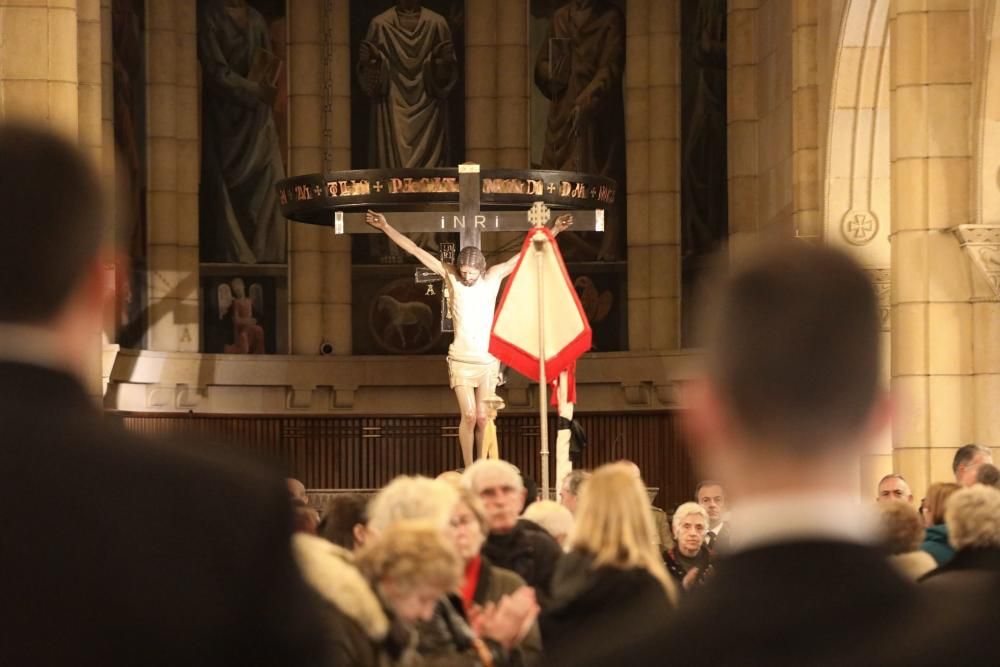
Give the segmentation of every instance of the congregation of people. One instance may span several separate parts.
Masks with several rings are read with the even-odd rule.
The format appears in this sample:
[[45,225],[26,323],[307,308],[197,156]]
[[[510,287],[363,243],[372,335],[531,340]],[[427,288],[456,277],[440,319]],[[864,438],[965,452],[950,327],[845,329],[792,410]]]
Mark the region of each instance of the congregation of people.
[[991,637],[1000,619],[1000,477],[986,446],[964,445],[954,454],[954,480],[932,480],[918,506],[906,480],[894,473],[880,480],[873,502],[858,502],[858,462],[893,421],[891,402],[879,384],[880,325],[876,293],[865,270],[837,249],[809,243],[768,244],[738,260],[711,286],[699,325],[704,343],[699,372],[685,383],[683,417],[693,464],[704,478],[670,514],[653,505],[637,464],[615,460],[560,479],[558,500],[538,499],[519,470],[503,460],[483,459],[436,478],[402,475],[371,496],[336,493],[323,508],[314,507],[305,485],[221,450],[147,441],[106,419],[80,381],[103,316],[102,230],[105,211],[100,183],[85,156],[63,139],[28,126],[0,125],[0,235],[0,408],[3,542],[0,551],[0,609],[5,620],[0,659],[2,665],[341,665],[345,666],[878,665],[997,665]]

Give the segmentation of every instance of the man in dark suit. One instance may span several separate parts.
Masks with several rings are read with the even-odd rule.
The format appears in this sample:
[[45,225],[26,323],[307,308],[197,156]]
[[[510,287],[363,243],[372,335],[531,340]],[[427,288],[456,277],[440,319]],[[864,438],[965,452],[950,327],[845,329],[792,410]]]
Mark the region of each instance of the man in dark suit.
[[[646,624],[646,635],[614,653],[614,664],[758,665],[857,665],[994,664],[994,646],[968,638],[989,636],[997,605],[980,604],[974,594],[926,596],[896,573],[874,546],[877,526],[870,507],[857,502],[858,459],[889,424],[890,408],[879,387],[879,319],[876,293],[866,273],[844,254],[829,248],[798,243],[763,249],[735,267],[713,293],[704,324],[705,353],[703,375],[688,386],[686,419],[693,439],[695,465],[725,486],[733,496],[730,554],[717,562],[715,574],[697,594],[685,598],[672,618]],[[599,644],[575,664],[611,664]],[[626,628],[639,624],[632,619],[621,620]]]
[[0,655],[2,665],[325,665],[325,649],[312,598],[293,563],[290,548],[291,513],[283,480],[247,464],[223,461],[195,448],[182,452],[135,438],[108,424],[80,381],[100,336],[104,290],[100,249],[105,217],[98,179],[84,158],[72,145],[46,132],[25,126],[0,125],[0,362],[0,527],[0,617],[4,618]]
[[695,488],[695,501],[706,510],[709,518],[709,525],[705,537],[705,544],[714,551],[724,552],[728,550],[730,529],[727,519],[727,499],[722,486],[717,482],[710,480],[702,480]]

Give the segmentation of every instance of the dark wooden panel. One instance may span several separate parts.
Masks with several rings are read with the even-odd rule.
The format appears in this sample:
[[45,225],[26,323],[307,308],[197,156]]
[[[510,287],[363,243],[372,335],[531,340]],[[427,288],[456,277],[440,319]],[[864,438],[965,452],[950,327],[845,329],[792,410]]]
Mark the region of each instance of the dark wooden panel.
[[[274,463],[313,489],[378,488],[400,474],[421,474],[431,476],[461,466],[456,419],[448,417],[270,416],[118,414],[125,427],[137,433],[177,437],[194,446],[205,439]],[[691,497],[695,481],[675,412],[622,415],[584,414],[576,416],[588,433],[589,445],[583,455],[583,465],[587,468],[626,458],[641,466],[646,484],[661,489],[654,503],[668,510]],[[535,480],[540,480],[539,427],[536,415],[503,415],[496,424],[502,455]],[[550,422],[550,485],[556,487],[554,451],[555,417]]]

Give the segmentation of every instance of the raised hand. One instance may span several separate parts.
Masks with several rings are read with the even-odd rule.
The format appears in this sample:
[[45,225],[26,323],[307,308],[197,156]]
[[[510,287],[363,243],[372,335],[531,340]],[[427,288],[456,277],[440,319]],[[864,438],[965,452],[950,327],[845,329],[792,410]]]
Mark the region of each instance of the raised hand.
[[511,594],[503,596],[497,604],[489,604],[475,615],[472,625],[480,637],[492,639],[507,648],[511,648],[521,642],[530,630],[540,611],[533,588],[523,586]]
[[699,573],[699,568],[693,567],[684,576],[682,581],[682,585],[685,590],[689,590],[696,584]]
[[553,235],[557,235],[561,232],[564,231],[572,225],[574,221],[573,215],[570,213],[564,213],[556,218],[553,224],[552,229]]
[[386,219],[383,214],[368,210],[365,219],[366,223],[376,229],[384,231],[388,224]]

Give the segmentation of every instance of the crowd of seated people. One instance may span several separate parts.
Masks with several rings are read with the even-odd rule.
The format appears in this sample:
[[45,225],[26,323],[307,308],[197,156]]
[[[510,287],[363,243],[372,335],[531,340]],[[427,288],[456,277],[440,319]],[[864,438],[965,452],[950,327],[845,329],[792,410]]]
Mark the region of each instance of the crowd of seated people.
[[[572,473],[562,486],[576,513],[558,502],[543,499],[525,507],[526,496],[518,469],[504,461],[480,461],[462,473],[446,474],[437,479],[399,477],[371,499],[354,493],[336,494],[326,505],[318,534],[296,537],[296,554],[305,577],[326,602],[329,638],[338,648],[338,664],[514,665],[591,664],[580,652],[580,638],[596,636],[619,648],[642,641],[652,618],[667,623],[712,586],[715,569],[726,570],[728,543],[718,539],[732,529],[723,485],[711,480],[697,484],[693,500],[681,504],[672,511],[672,546],[660,549],[645,487],[628,460]],[[900,578],[929,591],[982,584],[984,576],[1000,575],[1000,489],[978,481],[981,469],[991,467],[988,449],[976,448],[985,453],[975,470],[964,471],[969,486],[948,482],[931,484],[921,517],[906,479],[894,473],[879,480],[871,515],[878,518],[877,547]],[[642,609],[645,622],[623,625],[620,616]],[[709,527],[720,529],[710,539]]]

